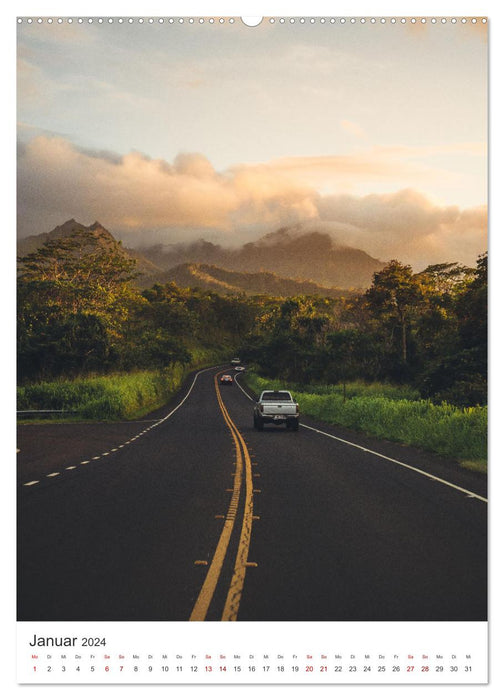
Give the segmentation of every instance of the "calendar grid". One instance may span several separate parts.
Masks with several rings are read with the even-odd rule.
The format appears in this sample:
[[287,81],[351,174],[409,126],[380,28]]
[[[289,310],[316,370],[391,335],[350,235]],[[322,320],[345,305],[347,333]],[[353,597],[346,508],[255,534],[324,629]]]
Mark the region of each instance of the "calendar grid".
[[89,683],[163,683],[218,684],[235,683],[366,684],[487,684],[487,623],[477,623],[283,623],[235,623],[232,636],[220,623],[43,623],[18,623],[18,682],[24,684]]

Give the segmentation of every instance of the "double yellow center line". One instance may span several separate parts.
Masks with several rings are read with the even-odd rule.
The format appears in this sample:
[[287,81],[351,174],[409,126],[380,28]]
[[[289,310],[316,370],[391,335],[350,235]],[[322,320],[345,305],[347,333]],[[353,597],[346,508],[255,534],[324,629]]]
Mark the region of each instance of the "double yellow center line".
[[243,480],[245,483],[245,497],[241,530],[233,574],[227,595],[221,621],[236,621],[244,583],[251,535],[253,516],[253,494],[252,467],[249,453],[243,438],[230,416],[223,402],[218,383],[217,374],[213,377],[218,403],[224,418],[230,430],[236,449],[236,467],[231,499],[219,541],[206,577],[190,617],[190,621],[201,621],[205,619],[217,585],[228,549],[233,529],[236,521]]

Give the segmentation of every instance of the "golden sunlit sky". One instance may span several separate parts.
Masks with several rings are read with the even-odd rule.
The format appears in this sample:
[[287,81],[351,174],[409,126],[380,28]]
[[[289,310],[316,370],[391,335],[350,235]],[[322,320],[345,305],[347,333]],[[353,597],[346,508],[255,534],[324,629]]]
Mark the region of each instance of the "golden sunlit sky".
[[264,21],[254,28],[216,16],[214,22],[165,21],[112,21],[35,22],[18,24],[18,237],[42,233],[72,217],[85,224],[98,220],[129,246],[205,239],[235,246],[286,225],[295,231],[321,230],[330,232],[339,242],[358,247],[383,260],[396,257],[417,267],[453,259],[471,265],[487,246],[487,25],[478,17],[476,22],[419,20],[365,22],[325,18]]

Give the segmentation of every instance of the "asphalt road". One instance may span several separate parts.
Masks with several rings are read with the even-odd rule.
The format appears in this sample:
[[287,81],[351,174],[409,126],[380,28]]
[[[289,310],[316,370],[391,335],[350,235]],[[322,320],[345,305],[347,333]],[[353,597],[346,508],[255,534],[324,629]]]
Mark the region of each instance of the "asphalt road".
[[237,386],[218,386],[215,368],[190,378],[172,404],[140,421],[113,423],[36,424],[18,426],[18,620],[313,620],[433,620],[487,620],[487,521],[486,478],[421,451],[367,437],[302,417],[299,433],[268,425],[260,434],[253,429],[251,400]]

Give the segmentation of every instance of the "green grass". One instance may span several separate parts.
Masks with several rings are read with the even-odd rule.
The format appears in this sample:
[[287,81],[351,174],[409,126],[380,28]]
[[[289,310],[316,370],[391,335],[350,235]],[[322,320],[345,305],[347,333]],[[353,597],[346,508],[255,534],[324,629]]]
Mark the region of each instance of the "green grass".
[[[69,411],[64,415],[66,420],[70,417],[76,419],[112,420],[137,418],[164,405],[175,394],[190,371],[219,362],[219,354],[200,348],[191,349],[193,360],[190,366],[175,364],[164,370],[156,371],[147,370],[70,380],[61,380],[34,384],[17,387],[17,410],[44,410]],[[54,415],[48,414],[50,420],[55,420]]]
[[463,467],[469,470],[482,473],[487,473],[487,459],[483,460],[461,460],[460,462]]
[[398,400],[396,399],[420,400],[420,395],[418,390],[406,385],[396,385],[388,383],[353,381],[345,384],[333,385],[313,385],[291,384],[292,390],[302,393],[314,393],[318,395],[337,395],[348,399],[358,397],[374,397],[378,396]]
[[343,400],[342,387],[313,387],[299,391],[296,386],[285,386],[285,382],[271,381],[249,372],[246,379],[249,386],[258,393],[267,388],[291,388],[300,406],[300,413],[360,431],[372,436],[422,448],[444,456],[457,459],[464,467],[486,472],[487,448],[487,407],[459,408],[445,403],[438,405],[427,400],[404,398],[410,392],[415,397],[415,391],[389,385],[353,383],[347,386],[347,400]]
[[180,386],[184,375],[183,366],[176,366],[165,372],[140,371],[127,374],[115,374],[104,377],[100,377],[52,382],[45,382],[18,388],[18,410],[60,410],[71,411],[80,418],[110,420],[125,418],[129,419],[137,417],[164,404]]

